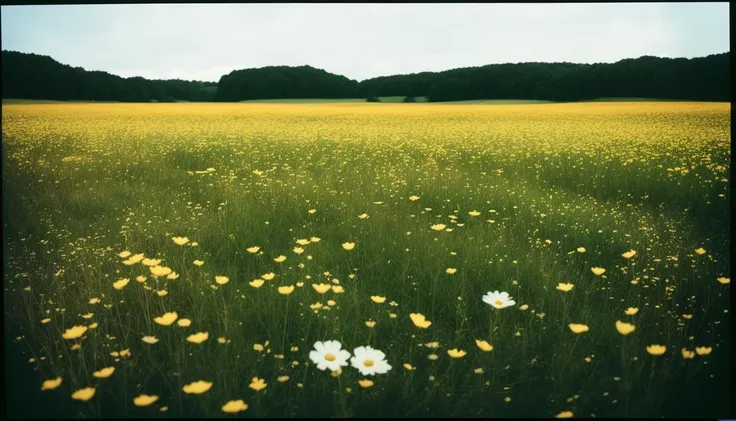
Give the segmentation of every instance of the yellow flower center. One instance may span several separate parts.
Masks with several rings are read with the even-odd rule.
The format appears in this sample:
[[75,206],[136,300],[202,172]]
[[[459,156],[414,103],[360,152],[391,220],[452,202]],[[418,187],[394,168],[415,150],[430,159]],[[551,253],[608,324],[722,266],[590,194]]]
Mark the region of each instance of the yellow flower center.
[[336,360],[336,356],[330,353],[327,353],[325,356],[325,358],[326,360],[331,362]]
[[498,306],[502,306],[504,304],[502,300],[497,300],[493,303]]
[[374,365],[374,361],[370,359],[366,359],[365,361],[364,359],[364,364],[366,367],[370,367]]

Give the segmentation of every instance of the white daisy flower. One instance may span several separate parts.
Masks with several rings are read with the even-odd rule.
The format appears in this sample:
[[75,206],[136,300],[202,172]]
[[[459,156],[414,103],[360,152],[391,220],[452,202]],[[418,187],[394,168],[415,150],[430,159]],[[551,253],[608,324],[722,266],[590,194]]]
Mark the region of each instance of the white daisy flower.
[[385,359],[386,355],[381,351],[368,346],[362,347],[362,346],[354,349],[353,356],[350,361],[352,366],[360,371],[362,375],[366,375],[385,374],[392,368]]
[[314,345],[315,350],[312,350],[309,355],[312,362],[316,364],[318,369],[323,370],[328,369],[331,371],[335,371],[339,370],[341,366],[347,366],[348,364],[347,360],[350,358],[350,353],[346,350],[342,350],[340,342],[333,340],[323,342],[317,341]]
[[507,292],[501,292],[497,291],[491,292],[490,291],[482,297],[483,301],[497,309],[501,309],[512,306],[516,304],[514,300],[509,295]]

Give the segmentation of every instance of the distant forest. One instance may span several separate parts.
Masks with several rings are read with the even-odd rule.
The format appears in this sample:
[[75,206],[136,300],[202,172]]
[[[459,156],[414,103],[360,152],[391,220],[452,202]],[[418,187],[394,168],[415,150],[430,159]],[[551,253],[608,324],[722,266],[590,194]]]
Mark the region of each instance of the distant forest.
[[626,59],[610,64],[537,63],[497,64],[435,72],[379,77],[359,82],[309,66],[272,66],[254,69],[237,70],[221,77],[218,83],[180,80],[150,80],[140,77],[123,78],[106,72],[87,70],[62,64],[47,56],[2,50],[2,98],[113,101],[127,102],[214,101],[229,102],[258,99],[339,98],[371,98],[389,96],[426,97],[431,102],[489,99],[528,99],[558,101],[577,101],[605,97],[632,97],[713,101],[730,101],[730,52],[691,59],[644,56],[636,59]]

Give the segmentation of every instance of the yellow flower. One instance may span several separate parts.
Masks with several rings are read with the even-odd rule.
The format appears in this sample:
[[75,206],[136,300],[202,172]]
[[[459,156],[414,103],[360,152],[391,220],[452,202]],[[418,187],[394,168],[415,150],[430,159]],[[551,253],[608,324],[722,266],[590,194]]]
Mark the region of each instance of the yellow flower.
[[315,209],[312,209],[308,210],[308,212],[309,214],[313,214],[317,212],[317,210]]
[[482,340],[476,339],[476,344],[482,351],[489,352],[493,350],[493,346],[486,341]]
[[447,351],[448,355],[452,358],[461,358],[465,356],[466,354],[466,352],[462,350],[458,350],[456,347],[455,349],[451,349]]
[[111,376],[114,372],[115,371],[115,367],[113,366],[109,366],[111,367],[104,368],[100,370],[93,373],[93,376],[97,378],[107,378]]
[[278,287],[278,292],[283,295],[288,295],[292,293],[294,290],[296,288],[292,285],[290,286],[284,286]]
[[215,280],[217,284],[222,285],[226,284],[229,282],[229,278],[225,276],[215,276]]
[[262,352],[264,350],[264,346],[260,344],[254,344],[253,347],[253,349],[259,352]]
[[119,257],[124,259],[128,257],[132,254],[131,252],[126,250],[126,251],[121,252],[119,253]]
[[372,328],[375,326],[376,322],[371,320],[367,321],[366,320],[365,324],[367,327]]
[[333,300],[328,300],[327,303],[329,306],[335,306],[336,304],[337,303]]
[[387,297],[376,296],[372,296],[370,297],[373,302],[376,303],[380,304],[385,302],[386,298]]
[[414,368],[411,364],[408,363],[403,364],[403,366],[405,369],[410,371],[415,370],[415,366]]
[[154,344],[160,341],[155,337],[153,336],[144,336],[142,339],[143,342],[150,344]]
[[46,318],[40,321],[42,322],[40,323],[44,324],[48,323],[52,320],[50,318]]
[[283,383],[289,380],[289,376],[285,375],[281,376],[280,375],[277,379],[277,381]]
[[430,321],[426,320],[425,316],[423,314],[417,313],[411,313],[410,316],[411,319],[415,325],[416,326],[420,328],[427,328],[433,323]]
[[344,289],[342,286],[338,285],[333,285],[331,288],[333,292],[337,294],[340,293],[344,293]]
[[248,409],[248,405],[241,399],[239,400],[233,400],[229,401],[221,408],[223,412],[228,413],[236,413],[244,411]]
[[707,355],[711,353],[712,352],[712,348],[710,347],[696,347],[696,349],[695,349],[697,354],[702,356],[703,355]]
[[693,316],[690,314],[683,314],[683,318],[686,319],[692,319]]
[[556,289],[560,291],[567,292],[571,291],[574,287],[574,284],[568,283],[558,283]]
[[137,282],[141,283],[145,282],[147,278],[143,275],[139,275],[136,279]]
[[144,259],[144,253],[139,253],[141,254],[136,254],[130,257],[129,257],[127,261],[131,263],[129,264],[134,264],[138,263]]
[[310,307],[313,310],[317,310],[319,309],[324,305],[320,302],[316,302],[318,303],[311,304]]
[[355,243],[351,242],[346,242],[342,244],[343,249],[348,250],[353,250],[355,246]]
[[577,334],[589,331],[589,327],[587,325],[583,324],[578,324],[570,323],[568,326],[572,332]]
[[200,260],[195,260],[194,259],[193,264],[197,266],[202,266],[204,263],[204,261]]
[[96,297],[91,299],[90,299],[88,303],[91,304],[96,304],[100,302],[100,299]]
[[429,227],[433,230],[437,231],[441,231],[445,229],[446,227],[446,225],[444,224],[436,224]]
[[184,245],[188,243],[189,241],[188,237],[172,237],[172,241],[177,245],[183,246]]
[[267,384],[266,385],[265,379],[260,379],[257,377],[253,377],[249,387],[250,388],[256,391],[259,391],[265,388],[266,388]]
[[693,359],[695,355],[695,351],[691,351],[686,349],[687,348],[682,348],[681,352],[684,359]]
[[455,274],[457,271],[457,269],[455,268],[447,268],[446,271],[447,274]]
[[268,273],[261,275],[261,277],[262,279],[268,281],[274,279],[275,275],[275,274],[271,272],[272,273]]
[[369,388],[373,386],[374,384],[374,382],[368,379],[363,379],[358,381],[359,385],[364,388]]
[[81,317],[85,319],[89,319],[93,317],[94,313],[88,313],[84,315],[81,315]]
[[702,255],[706,253],[706,250],[703,248],[701,247],[695,250],[695,251],[698,255]]
[[652,355],[657,356],[664,354],[666,350],[666,346],[662,345],[651,345],[646,347],[647,352]]
[[278,257],[273,259],[275,262],[280,263],[284,262],[287,259],[286,256],[282,255],[278,256]]
[[73,400],[87,401],[91,399],[95,394],[95,390],[96,391],[94,387],[88,387],[86,388],[80,389],[74,392],[71,396]]
[[117,290],[121,290],[129,283],[129,279],[127,278],[123,278],[113,283],[113,287]]
[[255,288],[259,288],[263,285],[265,281],[261,279],[255,279],[249,283],[249,285]]
[[575,414],[571,411],[564,411],[560,413],[556,415],[555,414],[555,418],[572,418],[574,415]]
[[66,330],[63,334],[62,337],[65,339],[75,339],[79,338],[86,332],[88,328],[85,326],[80,326],[78,325]]
[[191,321],[192,320],[185,318],[178,320],[177,324],[181,327],[187,327],[191,325]]
[[304,252],[304,248],[300,247],[295,247],[293,250],[294,253],[298,254],[302,254]]
[[622,257],[629,259],[635,256],[636,255],[636,251],[632,249],[622,254]]
[[154,322],[155,322],[160,325],[165,326],[169,326],[174,323],[178,317],[177,313],[175,312],[168,312],[159,317],[154,318]]
[[323,283],[319,284],[312,284],[313,288],[320,294],[323,294],[330,290],[331,290],[331,285]]
[[583,247],[578,247],[577,250],[577,252],[582,253],[586,252],[586,249]]
[[258,246],[254,246],[246,249],[249,253],[253,254],[257,253],[260,249],[260,247]]
[[55,389],[61,385],[62,381],[62,377],[58,377],[55,379],[45,380],[42,384],[41,389],[42,391]]
[[157,401],[159,397],[155,395],[149,395],[141,394],[133,400],[135,406],[137,406],[141,407],[150,405]]
[[93,323],[88,326],[91,329],[97,328],[98,327],[98,323],[96,322]]
[[358,216],[361,219],[365,219],[369,217],[369,215],[365,213],[362,214]]
[[298,239],[297,238],[296,243],[301,246],[305,246],[309,244],[311,241],[308,239]]
[[717,281],[722,284],[726,284],[730,283],[730,278],[724,277],[721,277],[717,278]]
[[439,342],[431,342],[424,345],[427,346],[425,347],[432,349],[437,349],[439,346]]
[[162,297],[167,295],[169,293],[165,290],[159,290],[161,291],[157,291],[157,295]]
[[606,271],[604,268],[598,267],[594,267],[590,269],[594,274],[598,276],[602,275]]
[[193,382],[187,385],[183,386],[183,391],[188,394],[201,394],[206,392],[211,389],[213,383],[201,380],[199,381]]
[[310,241],[314,243],[320,242],[321,238],[318,237],[314,237],[314,236],[310,238]]
[[475,210],[472,211],[470,211],[469,214],[471,216],[478,216],[482,213]]
[[161,259],[152,259],[146,258],[141,262],[146,266],[158,266],[161,261]]
[[627,335],[631,333],[635,330],[635,325],[627,323],[621,321],[617,321],[615,325],[618,332],[623,335]]
[[636,308],[630,307],[626,309],[625,312],[626,315],[633,315],[637,314],[638,310],[638,308]]
[[414,201],[419,200],[420,198],[419,196],[413,195],[409,197],[409,200]]
[[187,337],[187,341],[192,342],[190,343],[200,344],[208,339],[209,335],[208,336],[208,332],[198,332]]

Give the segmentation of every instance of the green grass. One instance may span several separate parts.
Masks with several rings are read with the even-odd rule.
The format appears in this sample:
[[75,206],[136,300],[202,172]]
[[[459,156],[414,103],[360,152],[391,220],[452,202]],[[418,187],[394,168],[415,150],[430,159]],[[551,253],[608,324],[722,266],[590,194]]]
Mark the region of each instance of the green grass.
[[[730,349],[730,287],[715,280],[730,273],[730,110],[721,104],[620,104],[513,107],[402,106],[282,104],[185,104],[3,106],[3,196],[5,331],[8,411],[14,417],[218,417],[225,402],[242,398],[249,406],[245,416],[550,417],[568,409],[580,417],[728,416]],[[307,357],[315,342],[338,339],[348,351],[367,344],[384,351],[392,369],[366,390],[356,383],[365,377],[349,366],[336,378],[316,368]],[[125,265],[118,255],[123,249],[157,259],[180,275],[176,280],[155,279],[143,264]],[[510,292],[517,305],[497,311],[481,301],[482,294],[496,290]],[[157,325],[152,319],[170,310],[192,320],[190,328]],[[200,396],[182,393],[182,386],[199,379],[214,382],[211,390]],[[61,339],[66,328],[98,322],[81,340]],[[73,391],[96,386],[96,396],[86,403],[69,399]],[[681,348],[712,347],[712,354],[683,360]],[[160,396],[152,407],[135,407],[132,399],[142,393]],[[317,294],[312,283],[342,285],[344,293]],[[636,332],[624,337],[614,330],[617,319],[636,324]],[[413,326],[409,313],[423,313],[433,324],[426,330]],[[40,392],[41,382],[61,375],[63,382],[58,389]],[[666,354],[656,358],[645,351],[648,344],[667,344]],[[117,369],[109,379],[96,379],[91,373],[109,365]],[[269,271],[277,276],[257,289],[248,283]],[[259,393],[248,387],[252,377],[266,378],[267,388]],[[279,295],[276,287],[305,282],[290,295]],[[209,332],[203,344],[186,342],[188,334]],[[586,323],[590,331],[576,336],[567,324]],[[296,254],[297,239],[321,238]],[[454,347],[468,352],[462,359],[451,359],[446,352]],[[494,351],[481,352],[474,340],[489,340]],[[116,361],[110,352],[131,349],[131,356]],[[570,293],[555,290],[559,282],[576,285]],[[188,236],[190,244],[177,246],[171,236]],[[111,284],[126,277],[130,283],[118,292]],[[160,339],[154,346],[141,342],[148,334]],[[310,304],[336,302],[314,313]],[[590,272],[594,265],[607,268],[603,277]],[[620,255],[631,248],[638,252],[630,261]],[[640,309],[634,317],[623,314],[627,306]],[[382,305],[370,301],[374,295],[387,297]],[[230,278],[224,286],[214,281],[221,274]],[[355,250],[343,250],[344,242],[355,242]],[[430,229],[440,222],[452,231]],[[269,342],[261,353],[252,346]]]

